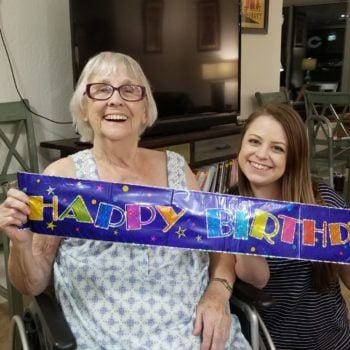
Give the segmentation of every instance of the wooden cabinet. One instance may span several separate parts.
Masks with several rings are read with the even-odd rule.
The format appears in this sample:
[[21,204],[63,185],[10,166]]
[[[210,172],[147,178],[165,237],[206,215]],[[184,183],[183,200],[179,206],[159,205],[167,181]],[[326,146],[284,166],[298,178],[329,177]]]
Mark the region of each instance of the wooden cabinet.
[[228,135],[230,136],[217,137],[217,138],[201,140],[194,143],[195,148],[194,155],[194,162],[204,162],[206,161],[213,162],[214,159],[220,159],[230,157],[236,153],[237,153],[238,142],[239,138],[238,135]]
[[[225,124],[216,126],[204,130],[172,135],[160,136],[151,136],[142,138],[140,142],[141,147],[156,149],[170,149],[183,155],[192,168],[194,168],[225,160],[232,159],[237,151],[239,137],[241,130],[241,126],[234,124]],[[55,149],[61,151],[61,158],[84,149],[91,148],[92,144],[80,142],[78,138],[41,142],[40,146],[43,148]]]

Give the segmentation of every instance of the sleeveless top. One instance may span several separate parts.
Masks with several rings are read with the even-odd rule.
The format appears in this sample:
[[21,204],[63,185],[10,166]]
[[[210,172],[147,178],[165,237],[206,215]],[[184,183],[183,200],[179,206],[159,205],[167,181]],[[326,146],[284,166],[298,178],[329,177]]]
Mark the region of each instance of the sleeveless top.
[[[162,247],[153,247],[88,240],[67,238],[61,242],[54,264],[54,281],[56,295],[78,344],[78,349],[123,349],[127,350],[172,349],[191,350],[200,348],[200,338],[192,335],[196,307],[208,283],[208,273],[209,255],[205,252],[193,251]],[[165,154],[167,158],[168,186],[177,189],[186,189],[186,180],[184,170],[184,159],[177,154],[169,151]],[[95,180],[99,179],[95,161],[90,150],[84,150],[73,155],[77,178]],[[226,349],[232,349],[234,341],[235,349],[250,349],[240,330],[239,321],[235,318],[232,323],[230,338]]]
[[[278,350],[350,350],[350,327],[346,305],[341,293],[338,281],[334,282],[328,292],[322,294],[314,290],[312,284],[312,262],[287,259],[267,258],[270,270],[270,279],[264,290],[276,299],[276,303],[271,307],[258,310],[267,327]],[[327,206],[345,207],[344,201],[327,184],[319,183],[318,189]]]

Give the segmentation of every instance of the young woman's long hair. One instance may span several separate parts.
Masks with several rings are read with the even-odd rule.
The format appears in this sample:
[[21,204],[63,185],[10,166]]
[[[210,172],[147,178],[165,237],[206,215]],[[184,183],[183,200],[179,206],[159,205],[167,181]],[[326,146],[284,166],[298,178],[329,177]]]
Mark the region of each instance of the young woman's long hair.
[[[282,200],[294,202],[313,204],[325,204],[317,191],[317,187],[312,181],[310,169],[308,140],[306,128],[299,114],[292,108],[285,104],[271,104],[259,108],[249,116],[244,126],[241,136],[239,150],[240,151],[244,135],[254,120],[263,115],[272,117],[282,125],[287,139],[287,153],[286,170],[281,180],[282,192]],[[334,264],[317,263],[313,263],[313,280],[314,288],[320,292],[326,292],[329,288],[331,284],[337,277],[336,269]],[[253,196],[253,192],[249,181],[238,166],[238,186],[240,194],[246,196]]]

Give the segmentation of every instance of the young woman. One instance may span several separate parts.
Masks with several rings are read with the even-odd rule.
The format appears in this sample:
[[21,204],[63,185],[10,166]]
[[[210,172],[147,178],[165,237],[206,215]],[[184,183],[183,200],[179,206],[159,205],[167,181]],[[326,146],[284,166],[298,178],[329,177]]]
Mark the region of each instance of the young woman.
[[[295,260],[268,258],[263,262],[264,258],[238,255],[236,259],[236,275],[242,280],[257,285],[265,286],[264,290],[274,297],[276,302],[273,307],[259,311],[275,343],[277,349],[282,350],[302,349],[315,350],[344,350],[350,348],[350,329],[346,306],[340,290],[339,279],[350,289],[350,265],[339,265]],[[311,179],[306,129],[300,117],[290,106],[280,104],[262,107],[255,111],[248,119],[243,130],[238,158],[238,191],[240,195],[271,199],[332,206],[345,207],[344,201],[326,184],[315,185]]]

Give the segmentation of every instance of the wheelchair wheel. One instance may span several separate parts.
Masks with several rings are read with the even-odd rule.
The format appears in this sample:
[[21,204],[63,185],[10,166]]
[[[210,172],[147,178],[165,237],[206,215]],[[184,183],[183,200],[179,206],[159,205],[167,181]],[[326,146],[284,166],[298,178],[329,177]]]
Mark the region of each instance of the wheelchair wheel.
[[45,349],[39,339],[38,335],[38,331],[37,324],[34,319],[32,314],[29,312],[25,312],[23,319],[17,315],[13,316],[10,327],[10,334],[11,350],[40,350]]

